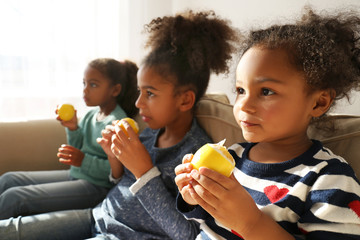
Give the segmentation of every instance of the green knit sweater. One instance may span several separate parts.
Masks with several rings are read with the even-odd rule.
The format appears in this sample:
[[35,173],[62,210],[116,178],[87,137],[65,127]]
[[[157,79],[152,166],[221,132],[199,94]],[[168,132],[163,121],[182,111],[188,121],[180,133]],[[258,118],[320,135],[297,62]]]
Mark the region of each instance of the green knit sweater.
[[112,123],[112,121],[126,117],[126,114],[122,108],[118,105],[103,121],[97,121],[96,117],[99,111],[99,108],[91,110],[81,119],[77,130],[73,131],[66,129],[68,144],[81,150],[85,155],[80,167],[71,166],[70,171],[71,176],[77,179],[84,179],[96,185],[109,188],[114,185],[109,181],[110,167],[109,161],[107,160],[107,156],[101,147],[96,141],[97,137],[101,137],[101,131],[108,125]]

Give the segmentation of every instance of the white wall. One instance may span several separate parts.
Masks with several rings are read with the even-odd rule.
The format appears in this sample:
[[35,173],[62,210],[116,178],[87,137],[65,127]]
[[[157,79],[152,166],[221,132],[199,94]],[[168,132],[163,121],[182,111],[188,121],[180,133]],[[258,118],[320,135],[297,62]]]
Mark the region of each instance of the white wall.
[[[360,9],[360,0],[314,0],[310,1],[298,0],[253,0],[251,1],[245,0],[152,0],[131,0],[129,10],[133,13],[131,18],[136,20],[131,30],[132,42],[131,49],[136,61],[140,61],[144,55],[143,44],[146,35],[140,33],[143,29],[143,25],[147,23],[154,18],[177,13],[188,9],[192,9],[196,11],[205,10],[214,10],[218,15],[231,21],[234,26],[244,30],[251,28],[255,28],[285,21],[291,21],[297,18],[301,15],[301,10],[306,3],[318,10],[330,10],[346,8]],[[221,75],[212,75],[208,92],[225,92],[233,103],[235,99],[234,88],[234,71],[227,76]],[[350,101],[351,106],[346,100],[339,103],[334,112],[338,113],[355,114],[360,115],[360,93],[354,93]],[[233,68],[237,64],[233,63]]]

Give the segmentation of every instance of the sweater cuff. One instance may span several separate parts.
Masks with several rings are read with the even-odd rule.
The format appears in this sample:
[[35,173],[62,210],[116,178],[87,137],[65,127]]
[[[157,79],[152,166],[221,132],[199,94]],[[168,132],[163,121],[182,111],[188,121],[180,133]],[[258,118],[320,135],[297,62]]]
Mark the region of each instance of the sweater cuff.
[[110,169],[109,180],[111,183],[115,184],[115,185],[119,183],[122,178],[122,176],[118,178],[114,178],[112,175],[112,169]]
[[160,175],[161,175],[161,173],[157,167],[153,167],[136,181],[135,183],[131,185],[129,189],[132,194],[134,195],[145,185],[152,179]]

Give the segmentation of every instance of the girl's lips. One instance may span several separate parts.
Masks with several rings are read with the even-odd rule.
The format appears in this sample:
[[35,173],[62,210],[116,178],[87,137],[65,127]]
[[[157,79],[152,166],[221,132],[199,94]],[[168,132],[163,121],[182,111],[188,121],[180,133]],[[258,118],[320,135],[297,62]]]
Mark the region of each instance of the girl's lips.
[[255,124],[250,122],[245,121],[241,121],[241,125],[245,127],[251,127],[256,126],[259,124]]
[[141,115],[143,121],[145,122],[149,122],[151,118],[143,115]]

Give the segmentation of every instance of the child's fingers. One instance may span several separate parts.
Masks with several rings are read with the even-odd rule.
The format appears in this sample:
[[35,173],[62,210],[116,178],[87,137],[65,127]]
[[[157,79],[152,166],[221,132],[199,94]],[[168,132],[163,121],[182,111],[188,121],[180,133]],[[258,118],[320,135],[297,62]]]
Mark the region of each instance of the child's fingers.
[[186,185],[188,185],[191,180],[193,180],[191,176],[190,175],[190,174],[185,173],[181,173],[176,176],[174,180],[175,180],[175,182],[179,189],[181,189]]
[[72,161],[67,159],[60,158],[59,161],[59,162],[67,165],[71,165]]
[[105,128],[105,130],[109,131],[113,133],[115,133],[115,129],[114,125],[107,125]]
[[68,154],[67,155],[72,153],[73,152],[72,149],[67,148],[63,147],[61,147],[58,149],[58,153],[64,154]]
[[115,148],[117,149],[121,147],[121,142],[117,135],[115,134],[113,134],[111,138],[112,145],[111,148]]
[[100,146],[106,146],[109,142],[109,140],[104,138],[97,138],[96,141]]
[[193,157],[193,154],[188,154],[184,155],[183,160],[182,158],[182,163],[190,163]]
[[135,132],[133,128],[131,126],[127,121],[123,121],[123,125],[125,129],[126,130],[129,137],[127,138],[134,139],[138,138],[138,136]]
[[115,133],[111,131],[105,128],[105,129],[101,131],[101,133],[102,137],[106,139],[110,139],[111,137],[111,136]]
[[188,163],[184,163],[186,164],[181,164],[175,167],[175,174],[177,175],[183,173],[190,173],[193,168],[192,164]]
[[123,140],[123,141],[127,139],[128,139],[127,135],[125,134],[123,130],[118,126],[120,125],[115,125],[115,133],[119,140]]
[[117,159],[120,159],[121,154],[121,150],[118,150],[120,149],[116,146],[114,141],[113,141],[110,147],[111,152],[114,154]]
[[67,159],[69,159],[73,156],[69,153],[58,152],[57,155],[58,158]]
[[[222,199],[226,192],[226,190],[222,184],[221,180],[225,180],[224,179],[220,177],[224,175],[222,175],[212,170],[207,168],[200,168],[200,170],[198,171],[193,171],[192,170],[191,175],[194,179],[201,187],[201,188],[197,186],[193,186],[199,196],[204,200],[214,206],[218,205],[218,199]],[[217,177],[212,178],[210,178],[214,176],[214,175]]]
[[214,199],[214,196],[213,196],[204,188],[199,184],[196,183],[196,184],[193,183],[191,188],[189,188],[189,192],[190,196],[193,200],[195,202],[201,206],[202,208],[210,213],[216,210],[209,202],[212,202],[217,200],[209,201],[209,199]]
[[199,170],[200,175],[202,175],[208,177],[203,179],[210,180],[212,181],[208,181],[206,182],[210,183],[209,187],[216,187],[214,186],[216,185],[212,184],[213,182],[217,183],[218,186],[216,186],[217,189],[208,189],[215,192],[219,190],[219,188],[229,189],[230,188],[233,186],[234,179],[237,180],[234,178],[233,178],[227,177],[215,171],[208,168],[202,167]]
[[78,150],[78,149],[70,145],[64,144],[62,144],[60,148],[64,149],[65,150],[71,151]]
[[191,184],[186,184],[188,185],[184,186],[180,192],[183,198],[188,204],[193,205],[198,205],[198,202],[192,198],[192,197],[191,193],[196,194],[196,193],[193,188]]

